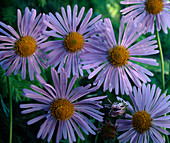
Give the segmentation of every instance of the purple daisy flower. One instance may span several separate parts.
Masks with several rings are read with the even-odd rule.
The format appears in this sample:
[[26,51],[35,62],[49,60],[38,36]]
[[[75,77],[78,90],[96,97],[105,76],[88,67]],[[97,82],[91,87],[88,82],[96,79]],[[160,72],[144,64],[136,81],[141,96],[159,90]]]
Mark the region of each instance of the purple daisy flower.
[[75,82],[77,78],[77,75],[73,76],[68,86],[67,85],[68,81],[67,80],[67,74],[62,68],[60,75],[60,81],[57,73],[53,67],[51,73],[54,85],[55,88],[45,82],[41,76],[36,75],[38,80],[43,86],[45,90],[42,89],[32,84],[31,87],[34,91],[26,89],[23,89],[24,92],[24,96],[35,100],[42,103],[28,104],[21,104],[20,107],[23,108],[29,108],[20,113],[25,114],[40,110],[48,112],[43,115],[37,117],[27,122],[29,125],[34,123],[44,118],[45,118],[45,122],[41,126],[37,136],[38,139],[41,135],[42,140],[48,135],[47,141],[50,142],[52,136],[57,124],[58,124],[57,132],[56,143],[60,143],[59,142],[63,135],[64,139],[68,138],[70,143],[76,140],[74,130],[83,141],[84,138],[78,126],[88,135],[96,133],[92,130],[98,130],[93,124],[83,113],[87,114],[87,115],[92,117],[101,122],[103,121],[103,117],[100,115],[105,115],[97,110],[103,108],[99,104],[101,99],[106,98],[106,96],[94,97],[89,98],[78,101],[77,100],[82,97],[90,93],[90,92],[94,92],[97,88],[96,87],[90,88],[90,84],[84,87],[83,86],[72,89]]
[[90,21],[90,19],[92,15],[92,8],[88,11],[83,21],[82,19],[83,15],[85,8],[86,7],[82,7],[78,15],[77,16],[78,11],[78,7],[79,6],[75,5],[73,11],[73,17],[71,13],[71,8],[68,4],[67,9],[67,16],[65,10],[62,6],[61,10],[62,16],[58,13],[57,12],[55,13],[56,17],[51,13],[49,13],[49,17],[47,14],[48,21],[44,21],[44,22],[48,27],[52,29],[51,31],[45,31],[44,34],[58,38],[58,40],[48,42],[47,44],[44,44],[44,52],[48,52],[47,56],[46,57],[48,60],[47,64],[52,65],[55,67],[58,66],[58,74],[64,66],[66,72],[68,72],[68,76],[69,78],[72,70],[73,75],[77,74],[79,78],[79,72],[81,76],[83,76],[83,72],[79,65],[80,60],[79,56],[81,52],[93,51],[95,50],[95,46],[93,42],[88,40],[94,35],[98,33],[93,26],[94,23],[100,19],[101,15],[99,15]]
[[136,57],[135,56],[153,55],[159,52],[157,49],[156,51],[157,45],[153,45],[156,43],[156,40],[151,40],[156,36],[154,35],[149,37],[138,42],[134,44],[133,43],[141,36],[142,32],[138,32],[142,29],[140,24],[137,28],[132,20],[127,24],[123,35],[124,25],[124,20],[122,17],[119,32],[119,37],[118,44],[116,41],[113,28],[110,19],[106,18],[103,22],[96,24],[97,29],[101,29],[106,26],[105,32],[103,32],[104,36],[102,35],[98,37],[98,45],[97,49],[95,52],[91,51],[80,56],[82,60],[81,64],[84,64],[83,69],[95,68],[93,72],[87,77],[90,79],[96,75],[97,76],[94,82],[94,86],[96,84],[100,87],[103,83],[103,89],[105,92],[108,88],[110,92],[114,89],[116,94],[119,94],[119,87],[122,95],[123,95],[125,90],[127,95],[132,88],[129,78],[132,80],[137,87],[141,87],[141,81],[145,83],[150,81],[149,77],[146,75],[153,76],[153,73],[146,69],[133,62],[138,62],[151,65],[158,66],[158,64],[155,59]]
[[[146,87],[144,83],[141,89],[134,87],[133,90],[134,95],[130,92],[130,97],[134,106],[133,108],[130,103],[125,101],[124,102],[128,105],[127,109],[133,114],[131,115],[127,113],[124,117],[128,119],[119,119],[116,121],[119,125],[118,127],[118,131],[127,131],[118,137],[119,141],[124,143],[129,141],[130,139],[130,142],[139,143],[149,143],[150,138],[155,143],[164,143],[165,141],[161,134],[160,133],[164,134],[169,135],[169,131],[162,129],[165,128],[170,128],[170,115],[164,116],[164,114],[168,114],[170,111],[170,103],[169,98],[170,100],[170,96],[169,94],[166,98],[164,94],[160,95],[161,91],[161,90],[158,86],[157,90],[155,85],[153,85],[151,89],[150,85],[149,83]],[[124,100],[122,99],[118,97],[118,100]]]
[[42,15],[42,17],[40,13],[36,18],[36,10],[34,9],[33,8],[30,12],[27,6],[25,9],[25,13],[22,19],[21,12],[18,8],[17,15],[18,13],[18,28],[19,34],[10,26],[0,22],[0,27],[1,25],[0,32],[4,35],[0,35],[0,43],[1,41],[0,48],[0,65],[2,66],[3,70],[7,70],[6,75],[7,76],[11,74],[14,71],[15,76],[21,68],[21,71],[22,79],[26,79],[26,64],[28,61],[28,65],[29,75],[31,80],[34,80],[34,73],[40,74],[41,72],[39,65],[40,65],[44,68],[48,68],[45,64],[45,59],[43,58],[43,54],[41,50],[41,44],[49,37],[45,35],[42,35],[42,31],[46,29],[47,26],[43,23],[43,20],[45,20],[45,14]]
[[161,28],[161,26],[166,35],[168,32],[167,27],[169,27],[170,29],[170,11],[169,13],[170,7],[170,3],[165,0],[125,0],[120,2],[122,4],[135,4],[132,6],[130,6],[122,10],[121,11],[123,15],[125,15],[126,20],[128,21],[133,18],[136,23],[142,23],[142,25],[147,27],[146,32],[151,32],[153,35],[154,31],[154,21],[156,17],[156,27],[159,32]]

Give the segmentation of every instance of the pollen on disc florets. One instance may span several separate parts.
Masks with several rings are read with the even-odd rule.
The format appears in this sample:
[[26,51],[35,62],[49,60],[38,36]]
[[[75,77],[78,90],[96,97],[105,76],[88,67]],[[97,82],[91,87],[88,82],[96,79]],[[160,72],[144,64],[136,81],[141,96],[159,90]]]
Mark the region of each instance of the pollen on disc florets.
[[25,37],[21,37],[17,42],[16,40],[14,47],[17,54],[22,57],[28,57],[35,53],[35,52],[37,49],[36,41],[30,36],[23,36]]
[[50,105],[50,109],[51,113],[50,111],[52,117],[58,119],[56,120],[61,120],[63,121],[68,119],[71,118],[74,112],[74,105],[67,100],[65,99],[56,99],[58,100],[54,100]]
[[118,46],[114,46],[116,47],[112,48],[108,51],[109,55],[108,57],[111,64],[117,67],[119,66],[123,66],[126,65],[127,62],[129,58],[129,51],[127,51],[127,49],[120,45]]
[[63,42],[64,43],[64,47],[65,47],[67,51],[72,52],[76,52],[82,49],[84,44],[84,39],[82,35],[76,32],[72,32],[69,34],[67,34]]
[[163,0],[147,0],[145,3],[145,7],[146,11],[150,14],[156,15],[160,13],[163,9],[164,3],[163,5]]
[[134,128],[136,130],[141,133],[144,132],[149,129],[150,125],[151,125],[151,121],[150,116],[146,111],[139,111],[135,112],[132,118],[132,125]]

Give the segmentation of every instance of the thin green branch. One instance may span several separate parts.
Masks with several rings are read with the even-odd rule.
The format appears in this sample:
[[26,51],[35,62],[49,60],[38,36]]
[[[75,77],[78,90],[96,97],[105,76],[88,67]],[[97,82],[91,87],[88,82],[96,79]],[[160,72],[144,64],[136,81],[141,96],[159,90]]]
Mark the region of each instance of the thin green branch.
[[169,143],[169,139],[168,135],[166,135],[167,143]]
[[159,33],[156,27],[156,35],[158,43],[159,51],[160,51],[161,65],[162,79],[162,90],[164,93],[165,89],[165,83],[164,70],[164,59],[162,49],[160,40]]
[[[162,88],[163,94],[165,91],[165,82],[164,69],[164,59],[162,49],[160,40],[159,33],[156,27],[156,35],[159,49],[160,53],[161,63],[161,67],[162,81]],[[169,139],[167,135],[164,136],[167,138],[167,143],[169,143]],[[165,130],[167,129],[165,128],[164,128]],[[165,137],[164,139],[166,140]],[[166,114],[165,115],[166,117]]]
[[13,120],[12,109],[12,97],[10,85],[9,78],[8,76],[7,78],[8,89],[9,95],[9,106],[10,120],[10,126],[9,139],[9,143],[12,143],[12,124]]

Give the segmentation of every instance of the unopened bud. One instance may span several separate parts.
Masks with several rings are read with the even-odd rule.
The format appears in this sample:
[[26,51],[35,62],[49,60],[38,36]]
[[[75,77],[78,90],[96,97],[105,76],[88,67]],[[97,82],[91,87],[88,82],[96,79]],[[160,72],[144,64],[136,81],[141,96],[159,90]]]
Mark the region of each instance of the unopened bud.
[[112,101],[108,100],[111,104],[109,107],[108,103],[106,107],[109,108],[110,108],[109,115],[110,116],[112,117],[123,116],[123,115],[126,111],[126,108],[125,103],[119,102],[121,103],[116,102],[112,103],[110,102]]

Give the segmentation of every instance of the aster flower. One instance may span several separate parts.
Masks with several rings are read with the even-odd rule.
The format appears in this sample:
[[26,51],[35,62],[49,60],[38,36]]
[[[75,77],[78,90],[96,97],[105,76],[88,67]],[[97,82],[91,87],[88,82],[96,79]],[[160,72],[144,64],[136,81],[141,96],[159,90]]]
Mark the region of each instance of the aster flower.
[[73,16],[71,12],[71,8],[68,4],[67,8],[67,11],[62,7],[61,9],[62,17],[59,13],[55,13],[56,17],[51,13],[49,13],[49,17],[47,14],[48,21],[44,21],[44,22],[48,27],[52,29],[51,31],[47,31],[43,33],[58,38],[58,40],[52,41],[51,40],[48,44],[44,44],[44,52],[48,52],[47,56],[46,57],[48,60],[47,64],[51,65],[55,67],[58,66],[58,73],[63,67],[66,69],[64,70],[68,72],[68,77],[70,77],[71,72],[71,70],[73,75],[77,74],[79,78],[79,72],[81,76],[83,76],[83,72],[79,65],[80,60],[79,56],[81,52],[86,52],[91,50],[95,50],[95,46],[93,42],[88,40],[94,35],[100,32],[98,31],[97,31],[93,28],[93,24],[102,16],[100,15],[99,15],[90,21],[91,15],[92,17],[92,8],[90,9],[89,10],[83,20],[82,19],[85,8],[83,6],[81,9],[78,15],[77,16],[78,11],[78,7],[79,6],[75,5],[73,11]]
[[19,34],[10,26],[5,24],[2,22],[0,22],[0,34],[4,34],[0,36],[0,65],[2,66],[3,70],[7,70],[6,75],[7,76],[11,74],[14,71],[15,76],[21,68],[21,71],[22,79],[26,79],[26,64],[28,61],[28,67],[30,79],[33,80],[34,78],[34,73],[40,74],[41,72],[39,65],[43,67],[44,68],[48,68],[45,64],[45,59],[43,58],[43,54],[41,50],[41,44],[49,37],[45,35],[42,35],[42,31],[46,29],[46,27],[43,21],[45,18],[45,14],[39,14],[36,18],[36,10],[34,9],[33,8],[30,12],[27,6],[25,9],[25,13],[23,17],[21,16],[21,12],[18,8],[17,15],[18,13],[18,28]]
[[[164,116],[164,114],[168,114],[170,111],[170,101],[169,103],[170,96],[169,94],[166,98],[164,94],[160,95],[161,91],[161,90],[158,86],[157,90],[155,85],[153,85],[151,89],[150,85],[149,83],[146,87],[143,83],[142,89],[141,89],[134,87],[133,90],[134,95],[130,92],[130,97],[133,104],[133,106],[128,102],[123,101],[128,105],[127,108],[132,114],[131,116],[128,112],[125,116],[126,119],[118,119],[117,122],[119,124],[118,129],[118,131],[126,131],[125,133],[121,134],[118,138],[120,142],[128,142],[130,139],[130,142],[141,143],[149,143],[150,138],[154,143],[164,143],[165,141],[161,134],[160,133],[164,134],[169,135],[169,131],[162,129],[165,128],[170,128],[170,115]],[[124,99],[118,98],[118,100],[122,100]]]
[[41,135],[42,140],[48,135],[47,141],[49,142],[54,132],[55,128],[57,128],[57,132],[56,143],[58,143],[63,135],[64,139],[68,138],[70,143],[76,140],[74,130],[83,141],[84,138],[78,126],[88,135],[90,133],[94,135],[96,133],[92,130],[98,130],[89,119],[84,114],[88,115],[101,122],[102,122],[104,117],[100,116],[104,114],[97,110],[103,107],[99,104],[101,99],[105,98],[107,96],[94,97],[88,98],[78,101],[80,97],[83,97],[91,92],[93,92],[97,89],[96,87],[90,88],[90,84],[84,87],[83,86],[72,89],[75,82],[77,78],[77,75],[73,76],[68,86],[67,85],[68,81],[67,80],[67,74],[62,68],[60,75],[60,81],[57,73],[53,67],[51,73],[55,89],[49,84],[46,83],[40,75],[37,75],[37,78],[43,86],[45,90],[42,89],[32,84],[31,87],[34,91],[26,89],[23,89],[24,93],[24,96],[35,100],[42,103],[28,104],[21,104],[20,107],[23,108],[30,108],[23,111],[22,110],[22,114],[25,114],[40,110],[44,110],[46,113],[42,115],[28,121],[28,125],[32,124],[44,118],[45,118],[45,122],[41,126],[37,136],[38,139]]
[[153,35],[154,31],[154,21],[156,18],[156,27],[159,32],[161,28],[161,27],[166,34],[168,33],[167,28],[168,26],[170,29],[170,21],[169,16],[170,18],[170,11],[169,13],[170,7],[170,3],[165,0],[126,0],[119,2],[122,4],[134,4],[122,10],[121,11],[123,15],[125,15],[126,20],[129,21],[132,17],[137,24],[142,23],[142,25],[147,27],[146,32],[151,32]]
[[156,43],[156,40],[152,40],[156,35],[151,36],[140,41],[135,44],[132,44],[142,35],[141,29],[141,25],[136,27],[134,22],[131,20],[127,25],[123,35],[124,25],[124,18],[122,18],[119,30],[119,39],[117,44],[110,19],[106,18],[103,23],[99,21],[96,25],[97,29],[101,29],[102,27],[106,26],[106,30],[103,32],[104,36],[96,36],[98,43],[96,41],[97,48],[96,46],[96,51],[87,52],[80,56],[82,60],[81,64],[84,64],[83,69],[95,68],[93,72],[87,77],[90,79],[97,75],[97,76],[94,82],[94,86],[96,84],[100,87],[103,83],[103,89],[105,92],[108,88],[110,92],[114,89],[116,94],[119,94],[119,87],[122,95],[123,95],[125,90],[127,95],[132,88],[129,78],[132,80],[137,87],[141,87],[141,81],[145,83],[150,81],[148,76],[153,76],[153,73],[146,69],[133,62],[138,62],[151,65],[157,66],[158,64],[155,59],[140,57],[135,57],[138,56],[152,55],[159,52],[157,49],[156,51],[157,45],[153,45]]

